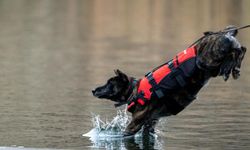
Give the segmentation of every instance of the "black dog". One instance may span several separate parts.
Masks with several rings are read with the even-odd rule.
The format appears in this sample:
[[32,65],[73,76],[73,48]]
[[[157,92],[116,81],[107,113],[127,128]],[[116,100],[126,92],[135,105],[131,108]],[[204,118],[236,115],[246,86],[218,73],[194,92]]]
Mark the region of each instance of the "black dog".
[[149,73],[144,78],[137,80],[132,77],[130,77],[118,70],[115,71],[116,76],[109,79],[105,85],[97,88],[92,91],[94,96],[111,100],[117,102],[115,105],[119,106],[124,104],[128,104],[128,109],[132,114],[132,120],[126,129],[124,135],[129,135],[134,134],[144,126],[144,132],[154,132],[154,127],[160,117],[174,115],[178,114],[181,111],[195,99],[197,94],[210,78],[222,75],[225,81],[229,78],[230,73],[235,80],[239,77],[241,63],[244,57],[247,48],[241,46],[241,45],[235,37],[237,34],[237,27],[231,26],[220,32],[205,32],[203,37],[192,46],[177,55],[170,61],[158,67]]

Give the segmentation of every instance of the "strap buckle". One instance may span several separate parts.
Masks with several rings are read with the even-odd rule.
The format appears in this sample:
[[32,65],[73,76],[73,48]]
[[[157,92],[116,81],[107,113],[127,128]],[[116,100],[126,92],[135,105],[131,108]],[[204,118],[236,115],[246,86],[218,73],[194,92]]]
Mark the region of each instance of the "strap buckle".
[[173,60],[170,60],[167,64],[170,70],[172,71],[174,69],[174,65]]

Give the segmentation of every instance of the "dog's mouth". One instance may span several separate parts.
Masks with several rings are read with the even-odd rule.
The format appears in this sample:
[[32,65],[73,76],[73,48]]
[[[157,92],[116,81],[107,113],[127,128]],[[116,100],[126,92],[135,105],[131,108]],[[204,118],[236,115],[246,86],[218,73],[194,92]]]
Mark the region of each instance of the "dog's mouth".
[[100,88],[97,88],[93,90],[92,91],[93,96],[97,97],[98,98],[106,98],[109,96],[107,95],[111,95],[110,94],[109,90],[106,90],[106,88],[98,87]]
[[100,92],[97,92],[99,91],[95,89],[93,90],[92,91],[93,96],[98,97],[96,98],[100,98],[104,95]]

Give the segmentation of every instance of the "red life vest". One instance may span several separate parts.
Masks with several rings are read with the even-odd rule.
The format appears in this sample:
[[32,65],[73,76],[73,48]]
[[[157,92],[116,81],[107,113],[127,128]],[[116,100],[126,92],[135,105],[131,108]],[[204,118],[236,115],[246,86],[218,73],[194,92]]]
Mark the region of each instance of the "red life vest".
[[[177,54],[176,57],[167,63],[159,67],[155,70],[146,75],[145,77],[140,80],[137,91],[137,95],[128,105],[128,110],[129,110],[137,103],[141,105],[145,105],[146,101],[150,100],[153,92],[156,92],[156,94],[159,98],[164,96],[164,94],[161,90],[160,88],[155,88],[160,85],[161,81],[166,77],[172,72],[173,72],[173,69],[177,69],[177,68],[185,63],[186,63],[191,59],[196,57],[196,50],[194,46],[193,46]],[[189,64],[187,64],[183,67],[184,73],[182,74],[189,74],[189,72],[187,68],[186,70],[186,66],[190,66]],[[180,84],[184,84],[180,82],[184,81],[183,80],[183,76],[182,78],[181,76],[177,78],[177,80]],[[192,61],[192,63],[195,63],[195,61]],[[192,64],[191,66],[194,66],[195,64]],[[181,85],[184,86],[186,85]]]

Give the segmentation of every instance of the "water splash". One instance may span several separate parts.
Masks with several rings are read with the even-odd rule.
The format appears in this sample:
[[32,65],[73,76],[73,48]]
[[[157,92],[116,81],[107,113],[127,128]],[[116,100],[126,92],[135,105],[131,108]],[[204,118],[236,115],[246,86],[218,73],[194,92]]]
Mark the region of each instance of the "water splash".
[[124,135],[122,134],[125,130],[127,125],[128,125],[130,118],[128,115],[126,110],[119,110],[118,109],[117,114],[110,122],[106,120],[105,123],[100,117],[100,115],[93,115],[92,119],[93,129],[87,133],[85,134],[83,134],[83,136],[90,137],[94,137],[103,138],[110,137],[114,138],[118,137],[122,137]]
[[129,149],[137,147],[139,149],[155,149],[155,148],[160,146],[161,145],[157,138],[157,134],[152,134],[147,136],[143,135],[143,129],[142,129],[136,134],[134,136],[126,137],[123,136],[123,132],[125,131],[127,125],[128,125],[131,118],[127,113],[126,109],[124,110],[119,110],[117,111],[117,115],[110,121],[103,121],[100,116],[101,115],[93,115],[92,120],[93,127],[88,133],[81,135],[87,138],[88,136],[93,145],[89,147],[95,148],[116,149]]

